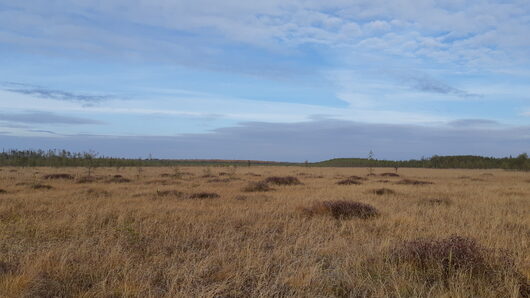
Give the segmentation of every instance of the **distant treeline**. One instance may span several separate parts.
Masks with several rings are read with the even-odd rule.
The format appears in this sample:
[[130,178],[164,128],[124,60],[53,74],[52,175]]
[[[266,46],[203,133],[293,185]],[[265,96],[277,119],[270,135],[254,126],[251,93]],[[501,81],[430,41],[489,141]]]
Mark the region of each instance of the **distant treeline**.
[[0,153],[0,166],[17,166],[38,167],[42,166],[57,167],[136,167],[163,166],[238,166],[261,165],[292,165],[293,163],[272,162],[248,160],[187,160],[157,159],[149,158],[145,159],[139,158],[135,159],[129,158],[118,158],[101,156],[94,152],[89,152],[75,153],[64,150],[50,150],[46,151],[40,150],[11,150]]
[[298,163],[240,160],[184,160],[162,159],[143,159],[117,158],[101,156],[94,152],[73,153],[65,150],[10,150],[0,153],[0,166],[21,166],[36,167],[40,166],[59,167],[72,167],[76,166],[87,167],[127,167],[162,166],[222,166],[279,165],[295,165],[325,167],[401,167],[424,168],[453,168],[486,169],[498,168],[503,169],[530,170],[530,160],[525,152],[515,157],[498,158],[467,155],[453,156],[436,156],[415,160],[397,161],[362,158],[340,158],[314,163]]
[[523,153],[515,157],[498,158],[467,155],[453,156],[435,156],[428,158],[423,158],[419,160],[393,161],[387,160],[366,159],[358,158],[340,158],[314,163],[315,166],[344,167],[401,167],[424,168],[455,168],[478,169],[491,169],[496,168],[503,169],[526,170],[530,170],[530,160],[527,154]]

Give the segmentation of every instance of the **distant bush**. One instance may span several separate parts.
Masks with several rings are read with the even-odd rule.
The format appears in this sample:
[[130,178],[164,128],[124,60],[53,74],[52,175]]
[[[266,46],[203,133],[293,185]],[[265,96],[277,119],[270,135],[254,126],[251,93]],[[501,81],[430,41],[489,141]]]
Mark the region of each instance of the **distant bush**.
[[48,190],[53,188],[52,186],[38,183],[36,184],[32,184],[31,187],[33,189],[48,189]]
[[111,183],[127,183],[131,181],[130,179],[125,178],[121,175],[115,175],[110,178],[106,180],[106,182]]
[[311,206],[307,208],[303,208],[302,211],[308,215],[312,216],[315,215],[323,215],[328,214],[338,219],[359,218],[365,219],[378,216],[379,214],[376,208],[370,205],[358,202],[342,200],[336,200],[334,201],[328,201],[316,202]]
[[302,184],[300,180],[297,178],[293,176],[286,176],[282,177],[276,176],[270,176],[272,177],[267,177],[264,181],[264,182],[273,184],[278,185],[300,185]]
[[360,176],[359,178],[354,178],[357,176],[354,176],[341,180],[336,183],[339,185],[358,185],[363,184],[359,181],[361,180]]
[[395,173],[387,172],[389,173],[384,173],[380,174],[380,176],[385,177],[399,177],[400,175]]
[[433,184],[432,182],[426,181],[417,180],[409,179],[404,179],[397,182],[396,183],[396,184],[409,185],[424,185]]
[[63,173],[58,173],[56,174],[48,174],[43,176],[44,179],[52,180],[53,179],[62,179],[71,180],[75,177],[69,174]]
[[160,191],[162,190],[157,190],[156,195],[158,197],[174,197],[179,198],[184,196],[184,193],[180,191],[174,190],[166,190]]
[[0,189],[0,194],[5,194],[8,192],[6,190],[2,189]]
[[265,181],[261,181],[257,182],[252,182],[248,183],[248,185],[243,188],[242,191],[247,192],[264,192],[274,190],[274,189],[269,186]]
[[204,192],[200,192],[198,193],[194,193],[189,196],[190,199],[204,199],[219,198],[220,196],[220,195],[216,193]]
[[384,195],[395,194],[395,191],[391,190],[393,189],[384,188],[380,188],[378,189],[374,189],[372,192],[377,195]]

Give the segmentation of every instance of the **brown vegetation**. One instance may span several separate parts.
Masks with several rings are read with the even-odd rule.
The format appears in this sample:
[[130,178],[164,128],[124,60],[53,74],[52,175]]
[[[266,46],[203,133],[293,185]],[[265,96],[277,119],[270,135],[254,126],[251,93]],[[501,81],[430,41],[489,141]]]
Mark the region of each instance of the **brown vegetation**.
[[55,173],[53,174],[48,174],[43,176],[43,179],[61,179],[70,180],[74,179],[74,176],[66,173]]
[[395,194],[395,191],[391,189],[385,188],[380,188],[372,190],[373,193],[377,195],[386,195]]
[[404,179],[397,182],[396,183],[396,184],[411,185],[422,185],[433,184],[432,182],[419,180],[409,179]]
[[267,182],[263,181],[259,181],[257,182],[249,182],[242,190],[242,191],[247,192],[264,192],[274,190],[274,189],[269,186]]
[[[388,178],[392,184],[384,184],[381,177],[357,179],[362,185],[347,187],[335,183],[352,175],[365,176],[366,168],[271,167],[251,166],[218,178],[237,178],[228,183],[211,183],[200,177],[209,170],[199,167],[180,167],[175,173],[191,173],[182,179],[161,178],[161,173],[173,173],[173,168],[144,167],[140,177],[127,183],[107,183],[116,173],[126,177],[137,177],[137,168],[95,168],[89,185],[62,179],[43,179],[44,175],[58,173],[57,168],[1,168],[0,187],[9,193],[0,197],[0,297],[528,297],[530,270],[530,229],[528,176],[522,172],[489,170],[495,178],[482,177],[476,170],[400,169],[400,175],[409,179],[435,182],[421,186],[394,183],[402,179]],[[305,185],[276,187],[274,192],[243,192],[250,182],[263,182],[262,177],[290,177],[302,172]],[[81,179],[87,168],[63,168],[59,171]],[[488,183],[457,178],[463,175],[487,179]],[[226,167],[211,167],[211,173],[229,172]],[[48,190],[36,190],[30,187],[39,184],[54,187]],[[396,192],[381,191],[382,195],[375,194],[386,187]]]
[[380,174],[380,176],[385,177],[399,177],[400,175],[396,173],[386,172],[388,173],[384,173]]
[[272,176],[265,179],[264,178],[264,182],[277,185],[300,185],[302,184],[300,180],[297,178],[293,176],[286,176],[282,177],[276,176]]

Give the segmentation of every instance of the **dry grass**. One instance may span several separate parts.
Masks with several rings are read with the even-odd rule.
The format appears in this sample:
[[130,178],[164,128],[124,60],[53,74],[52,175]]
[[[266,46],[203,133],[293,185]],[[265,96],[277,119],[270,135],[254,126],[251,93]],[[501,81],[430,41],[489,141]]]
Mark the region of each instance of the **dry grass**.
[[379,214],[376,208],[370,205],[362,203],[350,201],[342,200],[337,200],[333,201],[314,202],[310,207],[302,208],[302,211],[308,215],[312,216],[317,215],[330,215],[337,219],[341,219],[360,218],[365,219],[378,216]]
[[433,182],[419,180],[411,179],[404,179],[397,182],[396,183],[396,184],[411,185],[422,185],[433,184]]
[[373,193],[377,195],[391,195],[397,193],[393,190],[388,188],[380,188],[372,190]]
[[274,190],[274,189],[270,187],[268,183],[264,181],[258,181],[256,182],[249,182],[242,190],[242,191],[247,192],[264,192]]
[[264,178],[264,182],[277,185],[300,185],[302,184],[300,180],[297,177],[291,176],[277,177],[279,176],[272,176],[265,179]]
[[[3,168],[0,172],[0,188],[6,191],[0,198],[0,297],[285,297],[528,297],[530,270],[530,192],[527,173],[493,170],[487,176],[475,170],[400,169],[400,179],[435,182],[432,184],[390,184],[396,194],[375,192],[388,185],[379,181],[381,174],[394,169],[375,169],[376,174],[354,187],[336,185],[337,177],[364,176],[367,169],[287,167],[240,167],[228,183],[211,183],[201,177],[208,171],[202,168],[182,167],[177,181],[169,168],[144,168],[141,178],[124,183],[106,183],[116,175],[137,177],[137,168],[96,168],[91,181],[77,183],[87,171],[83,168],[67,168],[60,171],[79,179],[43,179],[44,175],[58,173],[56,168]],[[305,184],[294,187],[277,187],[274,192],[262,193],[242,192],[249,183],[262,181],[262,177],[293,177],[299,175]],[[379,215],[364,219],[337,220],[365,205],[376,207]],[[324,216],[300,216],[299,207],[311,208],[314,201]],[[217,178],[226,168],[212,167],[209,171]],[[217,194],[218,198],[192,199],[190,196],[209,197],[200,193]],[[488,182],[457,178],[461,176],[480,177]],[[51,190],[33,189],[32,185],[50,185]]]
[[48,174],[43,176],[43,179],[63,179],[70,180],[74,179],[74,176],[66,173],[55,173],[53,174]]

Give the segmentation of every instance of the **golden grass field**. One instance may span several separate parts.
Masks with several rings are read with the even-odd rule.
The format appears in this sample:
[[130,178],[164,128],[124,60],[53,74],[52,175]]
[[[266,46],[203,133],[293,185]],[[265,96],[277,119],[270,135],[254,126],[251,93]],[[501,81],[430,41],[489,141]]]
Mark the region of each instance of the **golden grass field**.
[[[84,178],[87,168],[0,168],[0,297],[382,297],[523,297],[528,294],[528,280],[530,273],[530,173],[499,170],[463,170],[399,169],[399,177],[383,177],[379,174],[395,170],[375,168],[375,176],[368,176],[365,168],[248,167],[232,168],[227,167],[135,168],[98,168],[92,171],[93,180]],[[493,265],[477,269],[462,259],[461,267],[441,268],[441,263],[421,266],[413,261],[396,259],[396,251],[407,241],[418,239],[444,240],[453,235],[474,239],[487,253],[484,263]],[[345,200],[370,204],[380,212],[378,216],[367,218],[336,218],[324,212],[307,212],[315,201]],[[271,185],[274,190],[263,192],[243,192],[249,182],[261,180],[270,176],[296,176],[304,185],[281,186]],[[365,177],[358,185],[338,185],[337,182],[353,175]],[[45,174],[66,173],[73,175],[75,179],[44,179]],[[396,184],[404,178],[433,182],[426,185]],[[218,193],[218,198],[192,198],[194,193]],[[378,195],[373,191],[384,187],[395,192]]]

